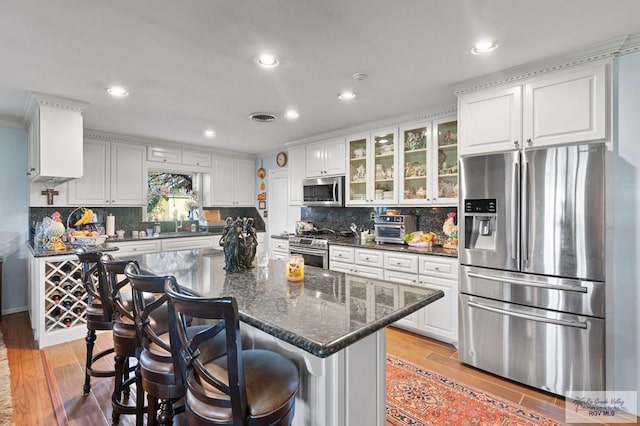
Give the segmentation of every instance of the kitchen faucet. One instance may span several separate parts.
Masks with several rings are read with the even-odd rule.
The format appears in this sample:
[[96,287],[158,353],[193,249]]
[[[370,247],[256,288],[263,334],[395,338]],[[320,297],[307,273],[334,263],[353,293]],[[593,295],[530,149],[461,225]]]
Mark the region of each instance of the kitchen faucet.
[[182,219],[176,217],[175,222],[175,232],[178,232],[179,230],[182,226]]

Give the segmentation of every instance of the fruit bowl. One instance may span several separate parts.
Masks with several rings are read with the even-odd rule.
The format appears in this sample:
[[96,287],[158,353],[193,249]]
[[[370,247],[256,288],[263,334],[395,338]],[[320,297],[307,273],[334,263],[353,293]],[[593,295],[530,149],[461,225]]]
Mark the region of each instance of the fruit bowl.
[[107,235],[95,235],[93,236],[75,236],[75,242],[85,246],[95,246],[103,244],[106,240],[107,239]]

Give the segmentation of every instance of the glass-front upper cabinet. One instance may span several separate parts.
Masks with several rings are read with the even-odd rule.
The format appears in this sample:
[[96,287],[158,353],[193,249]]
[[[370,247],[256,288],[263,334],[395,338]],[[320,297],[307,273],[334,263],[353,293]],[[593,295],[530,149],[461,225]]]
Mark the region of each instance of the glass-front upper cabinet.
[[347,138],[347,151],[349,167],[347,179],[349,183],[346,205],[392,205],[398,203],[396,174],[397,166],[397,146],[398,134],[396,129],[389,129],[365,135],[359,135]]
[[399,179],[400,185],[399,202],[403,204],[421,205],[431,202],[431,192],[430,187],[432,179],[429,177],[432,167],[429,166],[432,156],[429,151],[432,150],[431,129],[430,125],[426,123],[415,123],[417,124],[401,128],[400,133],[401,140],[400,145],[401,156],[400,160],[402,176]]
[[397,130],[388,130],[372,134],[373,152],[374,153],[373,160],[374,185],[373,192],[373,204],[386,205],[397,203],[398,201],[396,178],[397,160]]
[[367,162],[369,157],[368,153],[369,149],[369,139],[368,135],[360,135],[347,139],[348,172],[346,180],[348,182],[346,194],[345,193],[346,204],[355,205],[365,205],[369,202],[367,197],[368,191],[368,183],[367,179],[369,170]]
[[457,203],[458,193],[458,131],[457,120],[448,119],[438,120],[433,122],[433,137],[436,142],[437,152],[437,192],[435,193],[434,202],[441,204],[446,204]]

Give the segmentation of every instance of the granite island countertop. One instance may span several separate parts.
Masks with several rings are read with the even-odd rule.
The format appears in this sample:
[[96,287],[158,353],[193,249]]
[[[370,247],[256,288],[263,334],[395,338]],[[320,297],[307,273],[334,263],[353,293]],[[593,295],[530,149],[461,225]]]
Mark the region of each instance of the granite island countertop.
[[[66,244],[66,249],[57,251],[49,250],[45,248],[41,247],[35,247],[31,241],[26,243],[28,249],[32,256],[37,258],[42,257],[60,256],[69,255],[75,255],[78,249],[79,249],[83,246],[76,245]],[[110,247],[103,243],[102,245],[86,247],[93,251],[108,252],[112,251],[116,251],[119,249],[116,247]]]
[[427,247],[423,248],[410,246],[405,244],[394,244],[386,243],[378,244],[374,242],[370,242],[362,243],[359,238],[354,238],[352,239],[341,239],[329,241],[329,245],[348,246],[348,247],[372,249],[392,251],[417,254],[432,255],[457,258],[458,257],[458,253],[457,249],[448,249],[441,246],[434,245],[431,247]]
[[304,279],[300,282],[290,282],[285,279],[285,261],[270,260],[268,268],[256,268],[238,273],[228,273],[223,269],[224,258],[220,250],[200,249],[147,254],[133,257],[147,271],[160,275],[174,275],[180,285],[206,297],[232,296],[236,298],[241,321],[320,358],[325,358],[374,333],[444,296],[443,291],[373,279],[307,266]]

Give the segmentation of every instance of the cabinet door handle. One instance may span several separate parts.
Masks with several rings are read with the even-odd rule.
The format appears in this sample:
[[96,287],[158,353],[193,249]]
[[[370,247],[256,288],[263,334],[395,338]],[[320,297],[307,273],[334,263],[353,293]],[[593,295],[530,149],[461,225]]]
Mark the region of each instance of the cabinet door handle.
[[26,175],[29,176],[32,174],[30,172],[26,172]]
[[105,204],[106,202],[108,205],[109,201],[110,200],[105,200]]
[[28,170],[33,171],[37,170],[36,169],[32,167]]
[[115,200],[111,200],[111,203],[115,203]]
[[530,138],[527,139],[527,144],[530,145],[532,145],[532,139]]
[[436,266],[434,269],[435,271],[439,271],[439,267]]
[[519,146],[519,142],[520,141],[516,140],[514,142],[515,147],[517,148]]

